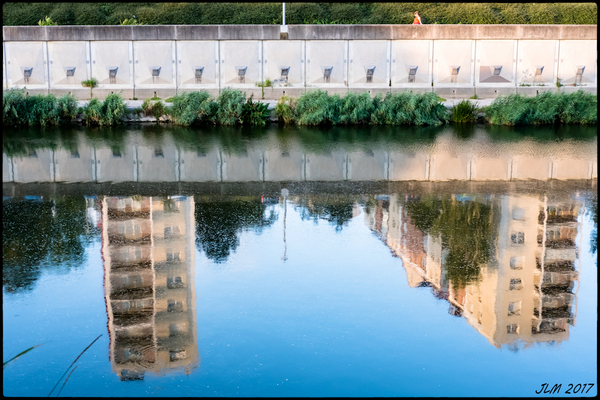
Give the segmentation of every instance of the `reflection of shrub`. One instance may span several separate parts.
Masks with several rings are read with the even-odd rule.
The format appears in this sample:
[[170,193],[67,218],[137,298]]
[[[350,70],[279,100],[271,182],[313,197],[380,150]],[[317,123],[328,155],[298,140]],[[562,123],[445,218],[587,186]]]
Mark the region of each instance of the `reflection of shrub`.
[[207,257],[217,263],[226,261],[231,251],[235,251],[240,242],[238,236],[242,230],[252,230],[260,233],[263,228],[273,225],[278,216],[271,211],[268,217],[265,213],[266,207],[258,198],[249,200],[223,201],[198,201],[195,206],[196,236],[196,244],[199,250],[203,250]]
[[2,273],[3,287],[8,292],[16,292],[29,289],[33,286],[44,270],[60,268],[77,268],[85,262],[85,250],[88,240],[99,233],[92,227],[91,233],[86,223],[86,206],[84,197],[57,197],[47,200],[45,195],[43,200],[38,201],[14,198],[3,202],[2,212],[3,254]]
[[440,198],[436,196],[425,196],[417,200],[409,200],[404,203],[404,207],[410,218],[409,222],[413,224],[424,234],[430,234],[434,237],[439,237],[444,247],[447,251],[442,268],[446,271],[445,278],[458,287],[462,287],[478,278],[480,271],[480,266],[488,263],[492,257],[493,243],[497,238],[493,228],[498,221],[494,222],[494,215],[492,206],[475,200],[460,201],[454,198]]

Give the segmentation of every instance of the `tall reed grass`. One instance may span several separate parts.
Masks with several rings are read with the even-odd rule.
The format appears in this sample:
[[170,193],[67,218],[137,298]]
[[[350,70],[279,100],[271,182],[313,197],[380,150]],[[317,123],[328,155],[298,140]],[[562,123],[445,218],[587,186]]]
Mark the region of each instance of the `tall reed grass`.
[[77,102],[74,96],[70,94],[65,94],[57,99],[54,95],[37,95],[29,96],[25,95],[24,89],[14,89],[3,92],[3,126],[35,125],[48,126],[65,124],[73,121],[77,112]]
[[221,91],[220,95],[215,101],[206,91],[190,92],[183,92],[173,97],[171,106],[166,109],[174,124],[186,126],[210,123],[229,126],[238,125],[263,126],[267,124],[270,114],[267,104],[253,101],[252,96],[247,99],[241,90],[226,88]]
[[597,124],[597,96],[580,90],[572,93],[560,92],[556,93],[544,92],[532,97],[522,96],[518,94],[497,97],[486,109],[486,118],[491,124],[512,126],[517,125],[571,124],[588,124],[593,125]]
[[380,125],[427,125],[438,126],[447,122],[447,110],[445,106],[439,102],[437,94],[432,92],[428,92],[422,94],[410,92],[402,92],[400,93],[388,93],[383,100],[377,99],[377,107],[371,119],[372,123]]
[[479,109],[477,105],[472,103],[467,100],[463,100],[458,103],[452,106],[450,110],[450,121],[457,123],[469,123],[476,122],[477,118],[477,113]]
[[120,124],[126,112],[125,102],[120,94],[112,93],[102,102],[96,98],[93,98],[83,109],[83,120],[86,125],[91,125],[110,126]]
[[196,125],[206,123],[214,123],[219,105],[206,91],[199,91],[195,92],[183,92],[173,97],[171,106],[167,108],[167,112],[170,116],[173,123],[185,126]]
[[329,96],[326,91],[314,90],[303,93],[297,100],[293,108],[287,99],[276,106],[276,114],[287,123],[295,122],[300,125],[362,125],[366,124],[381,125],[441,125],[447,121],[447,112],[445,106],[439,102],[437,95],[433,93],[420,94],[411,92],[395,93],[388,93],[384,98],[379,95],[372,99],[368,93],[357,94],[350,92],[343,96],[335,95]]
[[221,92],[218,98],[218,109],[216,115],[217,123],[224,125],[235,125],[243,123],[243,106],[245,102],[245,96],[241,91],[229,88],[225,88]]
[[279,122],[285,124],[290,124],[294,122],[294,112],[296,105],[296,99],[287,95],[283,95],[278,101],[275,107],[275,113],[277,117]]

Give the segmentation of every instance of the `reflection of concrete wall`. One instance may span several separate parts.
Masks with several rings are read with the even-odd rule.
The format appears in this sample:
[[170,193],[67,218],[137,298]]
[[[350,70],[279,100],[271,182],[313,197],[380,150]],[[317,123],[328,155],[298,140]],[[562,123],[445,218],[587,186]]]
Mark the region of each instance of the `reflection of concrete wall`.
[[545,180],[551,177],[551,171],[552,165],[550,159],[547,157],[542,157],[519,155],[513,156],[512,169],[512,177],[515,179],[534,179]]
[[305,169],[305,157],[303,152],[295,150],[285,151],[283,152],[279,150],[269,150],[265,152],[265,175],[264,177],[266,181],[295,181],[304,180]]
[[221,181],[221,160],[220,151],[217,149],[213,149],[205,153],[201,151],[192,152],[190,151],[183,151],[181,156],[182,160],[181,167],[181,181],[194,181],[198,182],[213,181]]
[[2,84],[4,89],[9,87],[7,77],[7,66],[6,62],[7,58],[6,51],[6,42],[3,42],[3,63],[2,68],[3,72],[2,76],[3,82]]
[[[431,88],[432,76],[432,69],[433,41],[429,40],[394,40],[392,43],[392,63],[391,67],[392,87],[426,87]],[[409,66],[417,68],[413,83],[409,81]]]
[[465,142],[450,135],[442,135],[430,146],[405,146],[400,149],[384,150],[380,148],[340,149],[327,153],[316,153],[304,148],[297,142],[258,144],[254,147],[228,153],[218,146],[211,146],[203,150],[180,149],[170,136],[157,140],[151,140],[132,134],[121,144],[112,146],[108,143],[94,144],[81,140],[69,147],[55,150],[37,150],[37,157],[9,157],[5,154],[3,182],[77,182],[178,181],[197,182],[212,181],[223,182],[306,180],[310,181],[351,180],[359,181],[378,180],[403,181],[409,180],[428,181],[467,180],[480,181],[491,180],[597,179],[597,153],[595,141],[589,142],[566,141],[559,143],[542,143],[525,141],[500,143],[488,142],[484,139]]
[[576,177],[584,176],[592,177],[596,171],[594,167],[597,166],[597,162],[595,165],[594,163],[584,159],[573,159],[566,163],[560,163],[560,165],[556,159],[553,162],[552,179],[580,179]]
[[472,158],[470,167],[471,177],[472,180],[511,180],[510,168],[511,158],[506,155],[501,155],[493,156],[487,155],[489,156],[478,156],[477,159]]
[[469,163],[469,155],[450,152],[437,152],[430,158],[429,179],[434,181],[457,180],[470,180]]
[[421,154],[414,152],[396,152],[390,152],[389,160],[389,180],[429,180],[429,169],[428,165],[429,161],[429,154]]
[[109,147],[99,148],[95,150],[96,168],[96,176],[97,182],[110,182],[137,181],[137,157],[135,153],[135,149],[131,146],[123,146],[120,153],[116,153]]
[[55,151],[55,181],[60,182],[78,182],[93,181],[92,165],[93,149],[82,143],[77,148],[72,151],[60,149]]
[[367,151],[356,151],[348,154],[347,159],[347,179],[359,181],[370,180],[382,180],[387,179],[388,167],[388,155],[384,152],[379,151],[375,153],[374,151],[369,150]]
[[347,175],[346,166],[347,168],[346,154],[339,151],[331,152],[327,154],[316,154],[306,155],[306,180],[323,181],[332,181],[345,180]]
[[13,176],[14,176],[13,168],[12,164],[13,160],[3,153],[2,162],[3,162],[2,167],[3,182],[9,182],[14,180]]
[[221,153],[223,166],[222,167],[222,181],[262,181],[264,172],[263,168],[264,160],[262,150],[248,149],[243,152],[229,155],[225,153]]
[[53,155],[51,150],[42,149],[38,149],[30,156],[12,158],[14,181],[23,183],[28,182],[54,182],[54,170]]
[[171,144],[162,144],[158,143],[153,147],[137,146],[138,160],[138,181],[156,182],[163,181],[170,181],[177,180],[178,164],[178,153],[175,147]]

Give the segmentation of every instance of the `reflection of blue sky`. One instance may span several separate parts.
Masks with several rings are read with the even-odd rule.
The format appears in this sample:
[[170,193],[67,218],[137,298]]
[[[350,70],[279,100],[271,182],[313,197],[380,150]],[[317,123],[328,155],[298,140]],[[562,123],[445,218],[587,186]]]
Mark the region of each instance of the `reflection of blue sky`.
[[[45,271],[30,292],[14,295],[3,294],[3,350],[5,359],[35,344],[46,343],[21,358],[4,371],[4,395],[46,395],[71,362],[99,333],[104,335],[78,360],[78,366],[60,395],[67,396],[103,395],[124,397],[144,395],[167,396],[533,396],[542,383],[563,383],[563,393],[568,383],[597,382],[597,269],[594,256],[589,253],[592,225],[587,215],[579,234],[581,270],[576,325],[570,328],[570,339],[554,347],[542,343],[518,352],[497,349],[463,319],[448,315],[448,302],[434,298],[428,288],[409,288],[401,259],[392,257],[388,248],[364,225],[364,213],[351,219],[340,233],[326,221],[303,221],[288,201],[286,227],[287,261],[283,263],[283,205],[274,205],[280,217],[259,235],[252,231],[240,232],[240,245],[219,268],[196,249],[195,285],[197,300],[197,325],[200,365],[190,376],[176,374],[160,377],[149,373],[143,382],[122,382],[110,369],[103,282],[104,274],[99,240],[88,244],[85,265],[63,276]],[[597,394],[596,386],[587,395]]]

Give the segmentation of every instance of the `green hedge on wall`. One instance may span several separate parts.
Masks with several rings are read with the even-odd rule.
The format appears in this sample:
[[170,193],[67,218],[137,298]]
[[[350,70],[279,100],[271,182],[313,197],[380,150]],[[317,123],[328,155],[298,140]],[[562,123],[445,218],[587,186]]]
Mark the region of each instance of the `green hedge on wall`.
[[[597,24],[597,5],[592,3],[321,3],[286,3],[286,24],[412,24],[414,11],[419,10],[424,23],[431,24]],[[3,4],[3,26],[33,25],[48,16],[60,25],[115,25],[135,15],[137,21],[146,24],[282,24],[282,3],[76,3],[19,3],[9,2]]]

